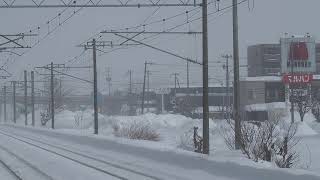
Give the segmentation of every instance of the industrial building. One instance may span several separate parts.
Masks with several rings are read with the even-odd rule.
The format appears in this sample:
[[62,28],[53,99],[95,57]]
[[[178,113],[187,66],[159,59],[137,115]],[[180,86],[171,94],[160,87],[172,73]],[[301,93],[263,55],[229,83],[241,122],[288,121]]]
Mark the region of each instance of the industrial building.
[[307,34],[304,36],[288,36],[281,38],[279,43],[275,44],[260,44],[249,46],[247,50],[248,64],[248,77],[241,79],[240,87],[241,91],[241,105],[244,118],[250,120],[267,120],[267,108],[283,108],[290,111],[290,94],[299,91],[308,90],[305,96],[311,96],[319,92],[320,86],[320,44],[315,42],[314,38]]

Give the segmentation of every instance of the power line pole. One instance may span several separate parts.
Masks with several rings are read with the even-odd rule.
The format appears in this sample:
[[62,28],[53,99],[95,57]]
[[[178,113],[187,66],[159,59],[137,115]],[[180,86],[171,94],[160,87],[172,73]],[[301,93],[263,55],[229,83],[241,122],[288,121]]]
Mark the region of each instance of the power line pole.
[[34,71],[31,71],[31,100],[32,116],[32,126],[35,126],[35,106],[34,91]]
[[60,76],[59,83],[59,95],[62,99],[62,80]]
[[179,73],[175,73],[171,74],[174,75],[174,94],[176,97],[176,93],[177,87],[178,77]]
[[25,113],[25,126],[29,125],[28,124],[27,119],[28,112],[27,103],[27,72],[25,69],[24,74],[24,99]]
[[132,94],[132,70],[129,70],[129,94]]
[[144,71],[144,78],[143,87],[142,98],[141,109],[141,113],[144,114],[144,107],[145,93],[145,87],[146,81],[147,67],[148,62],[146,60],[145,62],[144,66],[145,64]]
[[189,81],[190,83],[189,78],[189,63],[187,60],[187,94],[189,95],[190,91],[190,87],[189,84],[190,86]]
[[233,110],[235,123],[235,149],[239,149],[240,147],[241,124],[240,109],[240,94],[239,65],[239,51],[238,32],[238,0],[233,0],[233,47],[234,67],[234,103],[233,101],[234,106]]
[[[98,96],[97,77],[97,68],[96,55],[97,47],[106,47],[108,42],[106,41],[96,41],[94,38],[93,40],[89,42],[88,41],[86,45],[80,45],[77,47],[83,47],[86,49],[92,49],[93,51],[93,71],[94,75],[93,90],[93,96],[94,103],[93,101],[94,111],[94,134],[98,134],[98,130],[99,126],[98,121]],[[109,91],[109,96],[110,94],[110,89]],[[110,80],[111,82],[111,77]],[[92,83],[91,81],[90,83]],[[108,82],[108,79],[107,80]]]
[[6,103],[7,103],[6,100],[7,99],[6,96],[7,92],[6,94],[6,87],[5,85],[3,90],[5,91],[3,91],[4,95],[4,122],[7,122],[7,116]]
[[150,104],[150,98],[151,100],[150,95],[150,75],[151,73],[148,69],[147,74],[147,112],[149,112]]
[[[289,97],[291,105],[291,123],[294,123],[295,119],[294,121],[294,102],[293,98],[294,92],[293,93],[294,89],[293,84],[292,82],[291,84],[289,80],[290,93],[290,97]],[[293,66],[294,63],[293,58],[293,54],[292,54],[293,52],[292,45],[290,45],[290,49],[291,55],[290,53],[291,59],[290,57],[291,62],[290,60],[291,66],[291,78],[293,82],[294,67],[293,69]]]
[[54,101],[54,81],[53,66],[53,62],[51,62],[51,69],[50,67],[51,73],[51,83],[50,87],[51,91],[51,119],[52,121],[51,128],[54,129],[54,112],[55,114],[54,110],[55,112]]
[[202,39],[203,43],[203,64],[202,62],[203,68],[203,153],[205,154],[209,154],[209,106],[208,97],[209,99],[208,92],[208,25],[207,27],[208,23],[207,15],[208,17],[207,8],[207,0],[202,0],[202,27],[203,35]]
[[230,93],[229,88],[230,90],[230,83],[229,85],[230,80],[229,71],[229,58],[232,58],[232,55],[223,55],[225,56],[221,56],[226,59],[226,64],[222,67],[225,69],[226,73],[226,90],[227,88],[226,92],[227,96],[226,94],[226,102],[227,102],[225,106],[226,108],[226,118],[229,119],[230,119],[230,108],[231,104],[230,99]]
[[107,71],[107,75],[106,80],[108,84],[108,88],[109,96],[111,96],[111,82],[112,80],[110,67],[108,67]]
[[13,88],[13,120],[15,124],[16,122],[16,81],[14,81],[12,82]]
[[93,64],[94,80],[94,134],[98,134],[98,111],[97,94],[98,96],[97,91],[98,91],[97,88],[97,73],[96,56],[96,41],[94,38],[92,42],[93,50]]
[[134,115],[133,109],[132,105],[133,107],[133,103],[132,100],[133,102],[132,95],[132,70],[129,70],[129,98],[128,96],[129,100],[129,114],[130,116]]

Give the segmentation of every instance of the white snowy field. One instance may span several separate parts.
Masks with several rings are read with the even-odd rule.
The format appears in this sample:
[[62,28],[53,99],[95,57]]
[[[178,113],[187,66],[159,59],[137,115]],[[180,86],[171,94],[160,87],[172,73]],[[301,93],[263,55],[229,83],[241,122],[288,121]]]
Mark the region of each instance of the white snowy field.
[[[73,112],[65,110],[57,114],[55,123],[56,131],[63,134],[70,134],[85,137],[93,137],[98,139],[102,139],[121,144],[164,152],[172,152],[185,155],[198,157],[198,154],[192,152],[192,138],[194,126],[200,127],[200,136],[202,123],[201,119],[195,120],[181,115],[165,114],[161,115],[147,114],[140,116],[107,116],[99,115],[99,136],[93,136],[93,112],[90,110]],[[301,140],[297,147],[297,151],[301,152],[301,159],[298,165],[293,169],[278,169],[275,164],[267,162],[254,162],[246,158],[241,152],[228,149],[221,134],[221,129],[227,125],[223,120],[210,120],[210,155],[207,160],[216,162],[237,164],[261,169],[265,169],[277,171],[287,171],[291,173],[306,174],[316,174],[320,176],[320,148],[318,144],[320,137],[320,126],[314,119],[310,112],[305,118],[305,122],[299,123],[297,135]],[[160,136],[159,141],[151,141],[137,140],[115,137],[113,131],[113,127],[118,126],[126,126],[133,122],[142,122],[146,124],[156,131]],[[41,128],[39,111],[36,112],[36,127]],[[24,117],[22,115],[17,121],[19,125],[24,125]],[[29,114],[28,119],[28,124],[31,125],[31,117]],[[51,122],[48,121],[46,128],[50,128]],[[296,121],[299,121],[299,117],[296,113]],[[290,118],[286,116],[285,120]]]

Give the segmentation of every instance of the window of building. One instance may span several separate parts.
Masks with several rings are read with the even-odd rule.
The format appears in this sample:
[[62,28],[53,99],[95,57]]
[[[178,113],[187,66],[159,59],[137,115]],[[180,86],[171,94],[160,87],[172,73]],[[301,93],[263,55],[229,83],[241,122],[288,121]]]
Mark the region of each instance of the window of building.
[[280,54],[280,48],[276,47],[268,47],[270,48],[265,48],[264,51],[265,54]]

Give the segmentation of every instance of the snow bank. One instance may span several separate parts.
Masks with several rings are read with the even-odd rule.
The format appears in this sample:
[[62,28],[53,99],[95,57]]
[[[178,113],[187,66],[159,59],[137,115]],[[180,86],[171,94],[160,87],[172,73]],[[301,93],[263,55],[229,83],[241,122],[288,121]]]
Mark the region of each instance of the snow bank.
[[[297,131],[296,135],[301,137],[302,136],[311,136],[319,134],[312,128],[311,129],[312,122],[316,121],[315,120],[315,119],[311,112],[309,112],[305,115],[304,120],[304,122],[301,122],[300,117],[298,112],[295,112],[294,117],[295,115],[295,122],[297,125]],[[286,122],[284,123],[291,123],[291,114],[288,112],[286,116],[282,119]]]
[[297,122],[298,124],[297,134],[295,135],[300,136],[311,136],[319,134],[314,130],[305,122]]
[[55,116],[55,128],[71,128],[69,129],[75,128],[75,121],[74,117],[75,113],[71,111],[65,110],[59,113]]
[[150,113],[148,113],[143,115],[137,116],[113,116],[106,118],[110,121],[114,123],[118,123],[122,125],[134,121],[144,121],[149,123],[155,128],[172,128],[181,127],[185,125],[186,124],[190,123],[195,120],[181,115],[166,114],[164,115],[158,115]]

